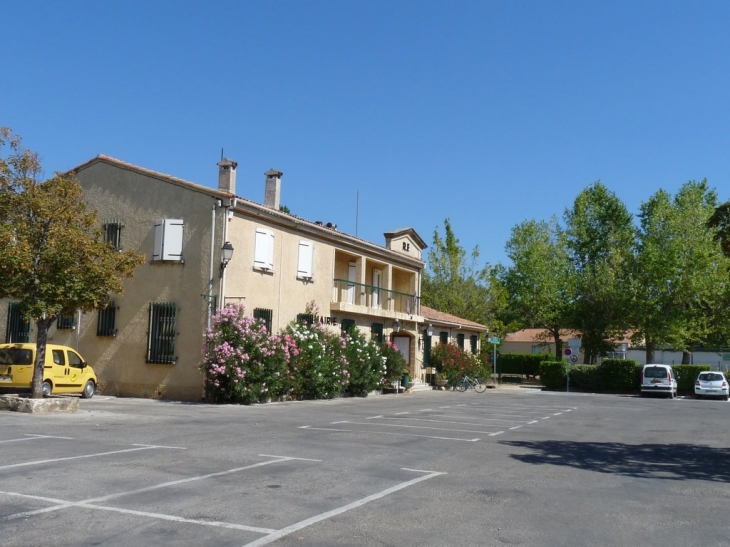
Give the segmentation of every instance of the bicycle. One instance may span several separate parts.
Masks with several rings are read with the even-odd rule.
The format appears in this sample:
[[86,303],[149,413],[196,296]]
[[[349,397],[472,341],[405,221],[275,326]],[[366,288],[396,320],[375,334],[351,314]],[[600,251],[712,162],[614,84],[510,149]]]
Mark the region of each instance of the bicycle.
[[459,382],[455,385],[455,389],[460,392],[465,392],[468,388],[480,393],[484,392],[487,388],[486,382],[485,384],[478,378],[471,378],[464,374]]

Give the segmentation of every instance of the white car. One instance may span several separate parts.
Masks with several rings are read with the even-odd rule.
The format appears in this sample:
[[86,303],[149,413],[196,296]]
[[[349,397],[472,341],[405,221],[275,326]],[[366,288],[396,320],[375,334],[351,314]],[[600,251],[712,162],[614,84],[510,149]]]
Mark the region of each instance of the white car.
[[726,401],[729,399],[730,391],[727,380],[724,374],[720,372],[709,371],[705,371],[700,373],[695,383],[695,397],[700,398],[706,396],[723,397]]
[[662,364],[648,364],[643,366],[641,381],[640,396],[646,396],[653,393],[660,393],[668,395],[669,399],[677,396],[677,381],[678,377],[670,365]]

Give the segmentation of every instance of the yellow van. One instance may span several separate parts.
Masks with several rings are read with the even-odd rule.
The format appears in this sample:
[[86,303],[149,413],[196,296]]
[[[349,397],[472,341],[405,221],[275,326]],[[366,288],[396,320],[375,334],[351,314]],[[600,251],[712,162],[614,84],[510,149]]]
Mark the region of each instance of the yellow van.
[[[93,370],[74,349],[65,346],[46,344],[43,384],[43,396],[54,394],[78,393],[84,398],[90,398],[95,394],[97,383],[97,378]],[[20,343],[18,344],[0,344],[0,388],[7,388],[27,390],[31,389],[36,352],[36,343]]]

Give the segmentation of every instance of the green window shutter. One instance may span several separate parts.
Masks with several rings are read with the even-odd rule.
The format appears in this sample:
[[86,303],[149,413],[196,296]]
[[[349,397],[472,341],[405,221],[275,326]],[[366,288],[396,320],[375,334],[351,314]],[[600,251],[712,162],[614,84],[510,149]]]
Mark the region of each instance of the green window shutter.
[[30,321],[24,321],[20,311],[19,302],[10,302],[8,306],[8,313],[6,329],[6,334],[5,343],[29,343]]
[[477,352],[477,343],[478,339],[477,335],[471,335],[470,338],[470,344],[471,352],[474,354],[478,353]]
[[315,319],[314,314],[302,313],[297,315],[297,322],[306,324],[311,325],[313,324]]
[[155,302],[150,304],[149,313],[149,325],[147,355],[147,362],[159,364],[174,364],[176,360],[175,352],[176,322],[176,304],[167,302]]
[[116,307],[115,303],[112,301],[104,308],[98,310],[97,333],[98,337],[116,336],[117,331],[115,327]]
[[341,331],[343,335],[349,333],[350,329],[354,328],[356,324],[354,320],[350,319],[343,319],[342,322],[341,327]]
[[371,340],[376,340],[381,343],[383,342],[383,333],[384,325],[381,323],[373,323],[371,326]]
[[457,345],[462,349],[464,349],[465,343],[465,336],[463,333],[459,333],[458,335],[457,333]]
[[273,310],[260,308],[255,308],[253,311],[253,316],[255,319],[259,319],[263,321],[265,325],[267,332],[271,333],[273,314]]
[[73,329],[75,325],[75,315],[69,315],[59,314],[57,318],[57,326],[56,324],[57,329],[62,330]]

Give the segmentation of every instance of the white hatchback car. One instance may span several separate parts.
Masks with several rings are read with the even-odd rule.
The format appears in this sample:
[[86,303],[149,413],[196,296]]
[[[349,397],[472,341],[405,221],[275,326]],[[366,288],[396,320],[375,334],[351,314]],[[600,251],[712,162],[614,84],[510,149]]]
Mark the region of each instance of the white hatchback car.
[[704,396],[722,397],[727,401],[730,397],[730,389],[726,378],[723,373],[712,371],[705,371],[700,373],[695,383],[694,391],[697,398]]

